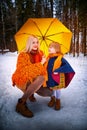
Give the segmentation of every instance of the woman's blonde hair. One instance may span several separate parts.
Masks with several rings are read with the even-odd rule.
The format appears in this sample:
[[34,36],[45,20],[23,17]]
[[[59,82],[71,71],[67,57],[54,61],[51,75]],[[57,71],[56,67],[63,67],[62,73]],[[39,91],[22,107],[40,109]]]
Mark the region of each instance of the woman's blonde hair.
[[57,42],[53,42],[49,44],[49,47],[53,47],[56,51],[56,53],[61,53],[61,47],[59,43]]
[[[33,40],[35,37],[37,40],[39,45],[39,40],[36,36],[32,35],[30,35],[27,40],[25,50],[25,52],[30,52],[32,50]],[[38,46],[38,50],[39,52],[39,48]]]

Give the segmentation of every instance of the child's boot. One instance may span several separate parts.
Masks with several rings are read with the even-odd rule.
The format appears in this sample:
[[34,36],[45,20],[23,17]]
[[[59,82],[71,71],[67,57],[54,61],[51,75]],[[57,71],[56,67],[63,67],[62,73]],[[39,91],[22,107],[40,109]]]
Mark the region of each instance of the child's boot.
[[60,99],[56,99],[55,108],[55,110],[60,110],[61,106]]
[[17,105],[16,106],[16,112],[18,112],[22,115],[26,117],[33,117],[33,113],[29,110],[26,104],[26,100],[24,98],[20,98],[18,101]]
[[50,102],[48,104],[49,107],[53,107],[55,104],[55,96],[52,96]]

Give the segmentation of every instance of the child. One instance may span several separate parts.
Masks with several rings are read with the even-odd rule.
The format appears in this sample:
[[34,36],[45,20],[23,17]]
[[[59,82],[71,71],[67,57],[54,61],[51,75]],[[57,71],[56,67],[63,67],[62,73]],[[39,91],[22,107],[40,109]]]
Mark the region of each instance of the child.
[[47,73],[48,77],[47,82],[47,87],[48,87],[53,90],[53,91],[50,102],[48,104],[49,107],[53,107],[55,104],[55,110],[59,110],[61,107],[60,99],[61,95],[61,90],[59,89],[67,87],[72,79],[75,73],[74,71],[68,62],[63,58],[63,54],[61,52],[60,44],[56,43],[57,42],[52,42],[49,46],[49,51],[48,49],[49,53],[48,60],[45,65],[45,66],[47,69]]

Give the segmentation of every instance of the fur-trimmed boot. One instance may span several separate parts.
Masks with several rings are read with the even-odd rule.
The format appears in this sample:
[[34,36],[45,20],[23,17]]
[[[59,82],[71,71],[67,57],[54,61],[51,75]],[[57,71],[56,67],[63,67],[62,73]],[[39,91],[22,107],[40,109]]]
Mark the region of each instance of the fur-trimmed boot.
[[26,104],[26,100],[22,98],[21,97],[18,101],[17,105],[16,106],[16,112],[17,112],[26,117],[33,117],[33,113],[29,110]]
[[48,104],[49,107],[53,107],[55,104],[55,96],[52,96],[50,102]]
[[61,106],[60,99],[56,99],[55,108],[55,110],[60,110]]
[[29,98],[30,101],[32,102],[36,102],[36,97],[35,99],[34,94],[32,94]]

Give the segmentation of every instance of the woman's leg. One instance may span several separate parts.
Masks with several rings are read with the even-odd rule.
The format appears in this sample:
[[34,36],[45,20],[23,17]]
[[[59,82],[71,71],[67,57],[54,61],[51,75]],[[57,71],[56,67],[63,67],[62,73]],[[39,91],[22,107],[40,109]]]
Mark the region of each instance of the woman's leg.
[[[30,97],[29,95],[29,100],[32,102],[36,102],[36,97],[35,99],[34,95],[33,93]],[[28,82],[26,85],[26,89],[28,88],[28,87],[31,83],[32,82]],[[26,90],[25,90],[25,91],[26,91]]]
[[40,88],[36,93],[41,96],[46,97],[51,97],[52,95],[52,90],[50,88],[41,86]]
[[17,104],[16,107],[16,111],[20,113],[22,115],[26,117],[33,117],[33,114],[31,110],[28,109],[30,108],[28,108],[26,103],[27,97],[28,99],[30,95],[31,97],[32,93],[33,95],[35,91],[36,92],[42,85],[44,81],[44,77],[42,76],[38,76],[31,84],[27,84],[29,85],[24,93],[24,96],[23,94],[22,98],[19,99]]
[[36,99],[33,93],[29,98],[30,101],[32,102],[36,102]]
[[21,97],[27,99],[29,97],[33,94],[38,90],[39,90],[39,89],[42,85],[44,81],[44,76],[39,76],[30,84],[29,85],[26,90],[23,96]]

